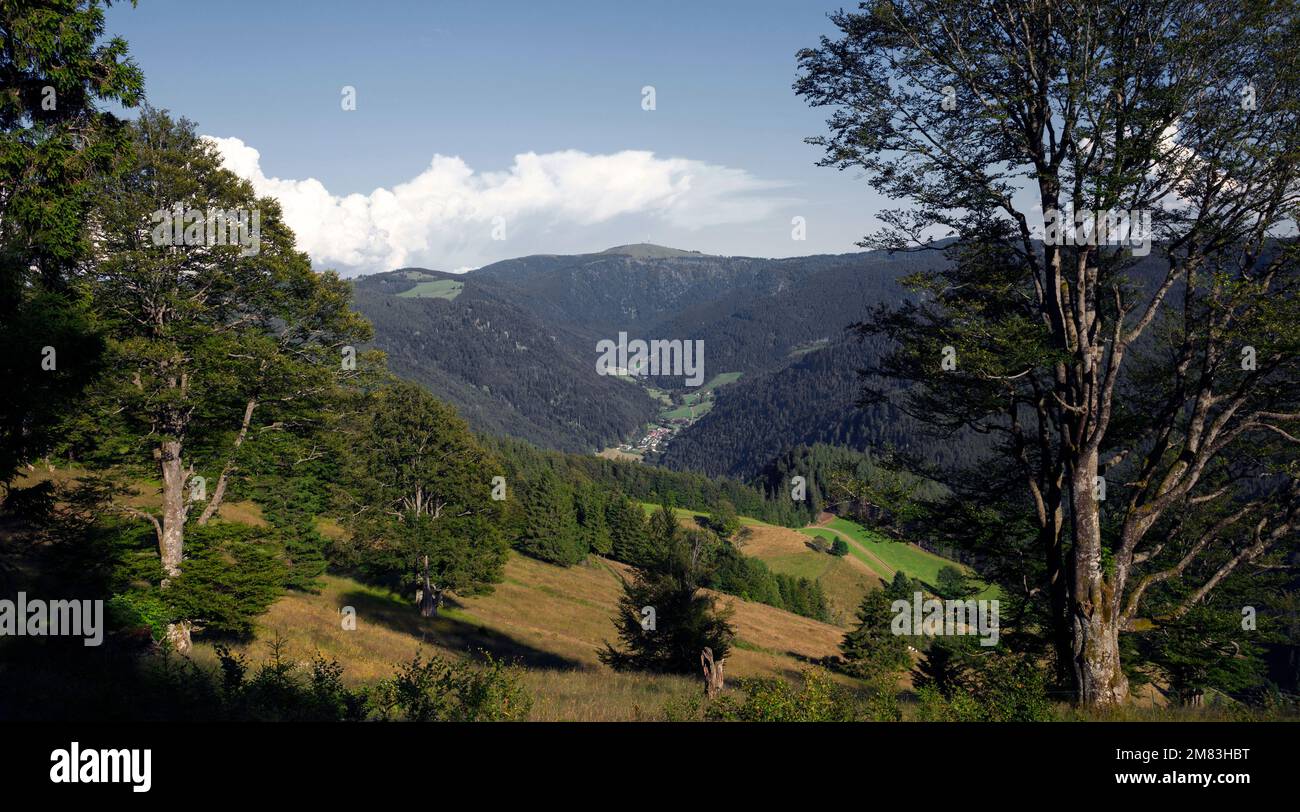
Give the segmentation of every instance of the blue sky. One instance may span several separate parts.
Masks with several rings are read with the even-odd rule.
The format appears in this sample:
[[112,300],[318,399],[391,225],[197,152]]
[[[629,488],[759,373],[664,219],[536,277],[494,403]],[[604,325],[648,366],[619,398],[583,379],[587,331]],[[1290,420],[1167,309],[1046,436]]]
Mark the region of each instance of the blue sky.
[[[823,132],[826,112],[808,108],[792,91],[796,52],[832,30],[825,14],[839,5],[819,2],[506,3],[468,2],[238,2],[216,4],[145,0],[109,10],[108,29],[125,37],[146,78],[149,102],[189,117],[218,142],[231,168],[253,179],[260,191],[280,197],[305,249],[321,264],[354,274],[410,263],[452,271],[527,253],[571,253],[645,240],[721,254],[775,256],[852,251],[882,203],[854,174],[814,166],[820,152],[801,139]],[[356,110],[341,109],[343,86],[356,88]],[[790,238],[795,215],[806,219],[806,241]],[[655,110],[642,110],[642,88],[654,86]]]

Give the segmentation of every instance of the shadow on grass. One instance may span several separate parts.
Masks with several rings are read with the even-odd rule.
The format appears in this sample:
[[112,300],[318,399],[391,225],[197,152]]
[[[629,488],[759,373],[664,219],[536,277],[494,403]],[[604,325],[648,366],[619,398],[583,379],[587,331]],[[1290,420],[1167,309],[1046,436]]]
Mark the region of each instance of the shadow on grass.
[[339,596],[342,603],[355,607],[359,616],[390,629],[428,643],[481,658],[483,653],[532,669],[573,670],[591,670],[588,664],[534,647],[502,632],[448,615],[447,608],[454,612],[463,607],[448,597],[441,613],[435,618],[422,618],[413,606],[369,592],[357,590]]

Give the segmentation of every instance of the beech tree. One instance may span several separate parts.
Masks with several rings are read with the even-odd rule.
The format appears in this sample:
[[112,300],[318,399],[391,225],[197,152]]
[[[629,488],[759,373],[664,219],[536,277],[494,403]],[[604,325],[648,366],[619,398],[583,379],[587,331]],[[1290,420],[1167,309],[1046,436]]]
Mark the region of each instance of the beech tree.
[[[1297,95],[1296,7],[1290,2],[1116,2],[876,0],[831,17],[840,35],[802,53],[796,88],[812,105],[833,107],[828,135],[809,140],[825,149],[824,165],[862,169],[878,192],[911,205],[880,214],[881,227],[862,244],[892,250],[934,249],[936,238],[951,238],[947,268],[911,280],[918,297],[860,325],[896,338],[900,349],[880,366],[912,415],[944,429],[992,432],[1004,441],[988,475],[1018,478],[1040,566],[1025,592],[1049,597],[1048,617],[1082,704],[1119,704],[1129,696],[1118,636],[1133,626],[1153,588],[1181,593],[1169,620],[1185,614],[1230,574],[1273,561],[1296,538],[1300,315],[1296,297]],[[1149,234],[1114,233],[1124,222],[1151,223]]]
[[78,401],[82,388],[96,374],[103,346],[83,291],[74,280],[88,257],[90,242],[86,224],[99,178],[114,171],[126,136],[124,122],[101,108],[107,104],[135,107],[142,99],[143,78],[120,38],[104,39],[104,3],[97,0],[52,0],[48,2],[6,2],[0,5],[0,30],[6,46],[0,50],[0,342],[6,349],[0,360],[0,373],[8,388],[0,408],[0,487],[5,487],[22,464],[47,451],[56,439],[58,420]]
[[346,497],[352,501],[351,524],[354,559],[363,574],[403,593],[415,595],[415,604],[424,617],[435,616],[447,590],[473,595],[500,581],[508,552],[502,501],[492,499],[492,479],[502,470],[502,463],[480,445],[454,411],[414,384],[396,382],[367,394],[368,406],[359,411],[346,435],[348,486]]
[[[235,455],[251,433],[285,429],[289,415],[320,405],[341,377],[351,374],[340,358],[342,348],[367,338],[368,326],[348,308],[349,290],[335,275],[314,273],[307,257],[299,252],[274,200],[257,197],[249,184],[224,168],[214,146],[197,135],[193,123],[147,108],[133,125],[128,170],[104,179],[100,192],[103,202],[93,213],[94,253],[85,279],[108,341],[106,370],[87,401],[97,416],[101,443],[118,451],[125,475],[152,468],[161,481],[159,511],[133,504],[128,488],[120,488],[116,509],[150,522],[156,533],[165,579],[174,579],[182,573],[185,524],[206,500],[199,522],[206,522],[218,507],[237,462]],[[174,642],[182,648],[188,645],[183,629]],[[215,490],[209,494],[206,474],[212,477]],[[244,230],[229,228],[239,217]]]

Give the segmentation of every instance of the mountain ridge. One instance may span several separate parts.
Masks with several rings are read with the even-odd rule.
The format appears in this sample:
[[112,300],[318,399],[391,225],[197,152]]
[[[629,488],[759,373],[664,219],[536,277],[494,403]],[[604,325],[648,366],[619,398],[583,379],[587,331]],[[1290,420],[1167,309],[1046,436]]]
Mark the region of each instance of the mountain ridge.
[[[353,279],[357,309],[375,325],[375,345],[388,352],[394,371],[421,384],[454,405],[477,431],[511,436],[557,450],[590,452],[621,444],[660,420],[665,400],[689,393],[683,376],[664,375],[639,381],[602,376],[596,370],[597,342],[626,333],[631,338],[700,340],[705,346],[705,380],[722,373],[743,377],[745,385],[727,384],[716,391],[720,416],[682,432],[690,447],[665,457],[672,467],[694,467],[711,448],[723,453],[700,469],[750,475],[768,461],[759,457],[782,449],[770,436],[754,436],[735,448],[736,432],[719,425],[726,414],[743,424],[744,405],[729,401],[729,394],[782,390],[769,379],[787,375],[805,398],[816,389],[807,367],[792,367],[792,360],[842,342],[847,326],[866,317],[872,305],[899,301],[905,294],[897,280],[933,258],[865,251],[774,259],[716,256],[636,243],[593,254],[527,256],[504,260],[459,275],[419,268],[403,268]],[[851,397],[834,397],[834,411],[799,409],[798,414],[827,423],[799,434],[812,442],[868,436],[844,412],[852,411]],[[852,357],[854,350],[842,347],[834,353],[836,362]],[[836,392],[848,384],[837,375]]]

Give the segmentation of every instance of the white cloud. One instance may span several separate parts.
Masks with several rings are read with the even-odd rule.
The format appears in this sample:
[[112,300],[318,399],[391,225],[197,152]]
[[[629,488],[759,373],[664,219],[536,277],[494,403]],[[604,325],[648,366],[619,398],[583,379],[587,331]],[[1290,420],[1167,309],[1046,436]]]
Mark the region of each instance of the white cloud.
[[[317,179],[296,180],[268,177],[261,171],[259,151],[236,138],[211,138],[228,168],[251,182],[258,193],[278,198],[302,248],[319,268],[333,267],[348,275],[415,265],[444,269],[477,267],[503,258],[535,253],[557,253],[578,244],[594,251],[601,237],[622,231],[635,236],[622,242],[638,241],[645,233],[691,234],[712,227],[763,220],[793,201],[772,194],[785,184],[759,179],[742,170],[681,158],[660,158],[645,150],[594,155],[575,150],[518,154],[509,170],[478,173],[458,157],[435,155],[426,169],[411,180],[366,194],[334,195]],[[496,217],[504,218],[505,240],[492,240]]]

